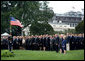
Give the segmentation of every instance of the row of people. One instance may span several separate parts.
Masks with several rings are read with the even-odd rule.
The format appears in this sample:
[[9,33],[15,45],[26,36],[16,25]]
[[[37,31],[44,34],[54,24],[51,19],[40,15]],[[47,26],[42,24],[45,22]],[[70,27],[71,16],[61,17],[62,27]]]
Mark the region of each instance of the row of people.
[[84,49],[84,34],[68,34],[67,36],[67,40],[69,41],[66,41],[70,43],[70,50],[73,50]]
[[[70,43],[70,47],[71,51],[73,49],[79,49],[84,48],[84,42],[83,44],[84,40],[84,36],[81,34],[78,35],[74,34],[68,34],[66,35],[44,35],[36,36],[38,35],[34,36],[33,35],[31,36],[23,36],[25,37],[21,36],[14,36],[13,39],[13,49],[19,49],[23,47],[24,49],[31,50],[56,50],[57,53],[60,49],[61,52],[63,50],[61,49],[66,50],[66,43]],[[3,45],[1,46],[7,48],[7,41],[5,37],[2,42],[4,42],[0,45]],[[4,45],[6,46],[3,46]]]
[[[14,47],[13,47],[15,49],[15,48],[19,49],[19,45],[20,47],[24,47],[25,49],[27,49],[27,50],[44,50],[45,51],[45,50],[56,50],[57,52],[59,51],[59,48],[60,46],[62,47],[62,45],[59,44],[62,44],[63,38],[62,36],[60,36],[61,38],[59,38],[59,36],[58,35],[51,36],[51,35],[40,35],[40,36],[38,36],[36,35],[36,36],[26,36],[26,37],[22,37],[22,36],[18,37],[15,36],[13,38],[14,43],[13,44]],[[66,40],[65,43],[66,43]],[[61,38],[62,38],[62,39]],[[61,40],[60,39],[61,39]],[[61,43],[60,42],[61,42]],[[64,44],[64,43],[63,43]]]

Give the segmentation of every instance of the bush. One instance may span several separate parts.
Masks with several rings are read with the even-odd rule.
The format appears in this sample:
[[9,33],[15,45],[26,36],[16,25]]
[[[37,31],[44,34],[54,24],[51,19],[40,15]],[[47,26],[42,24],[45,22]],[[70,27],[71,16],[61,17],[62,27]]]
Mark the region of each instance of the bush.
[[14,54],[7,50],[4,50],[2,54],[1,52],[1,57],[14,57]]

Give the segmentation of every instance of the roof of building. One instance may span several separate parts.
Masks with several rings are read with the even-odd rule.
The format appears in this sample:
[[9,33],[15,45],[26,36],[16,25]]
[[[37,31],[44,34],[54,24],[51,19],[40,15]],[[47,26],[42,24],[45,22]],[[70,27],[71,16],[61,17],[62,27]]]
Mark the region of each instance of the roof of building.
[[79,11],[78,12],[70,11],[71,12],[67,12],[63,14],[56,14],[56,16],[60,16],[69,17],[80,17],[84,15]]

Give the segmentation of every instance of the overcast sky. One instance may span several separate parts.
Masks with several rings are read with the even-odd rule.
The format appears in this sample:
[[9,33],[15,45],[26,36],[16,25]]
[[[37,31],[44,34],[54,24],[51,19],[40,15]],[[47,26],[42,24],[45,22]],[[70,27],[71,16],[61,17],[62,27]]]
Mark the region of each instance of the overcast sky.
[[[84,1],[47,1],[49,2],[48,6],[53,8],[54,13],[58,13],[60,14],[70,11],[74,10],[72,11],[81,11],[82,12],[81,8],[82,9],[84,9]],[[75,9],[72,8],[73,6],[74,8]]]

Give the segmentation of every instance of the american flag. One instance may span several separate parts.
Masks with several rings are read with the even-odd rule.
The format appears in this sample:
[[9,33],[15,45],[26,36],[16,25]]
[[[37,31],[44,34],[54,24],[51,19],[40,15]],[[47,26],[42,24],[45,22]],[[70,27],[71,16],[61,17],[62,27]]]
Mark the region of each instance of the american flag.
[[22,28],[23,27],[20,22],[20,21],[16,19],[13,17],[11,17],[10,25],[19,26]]

